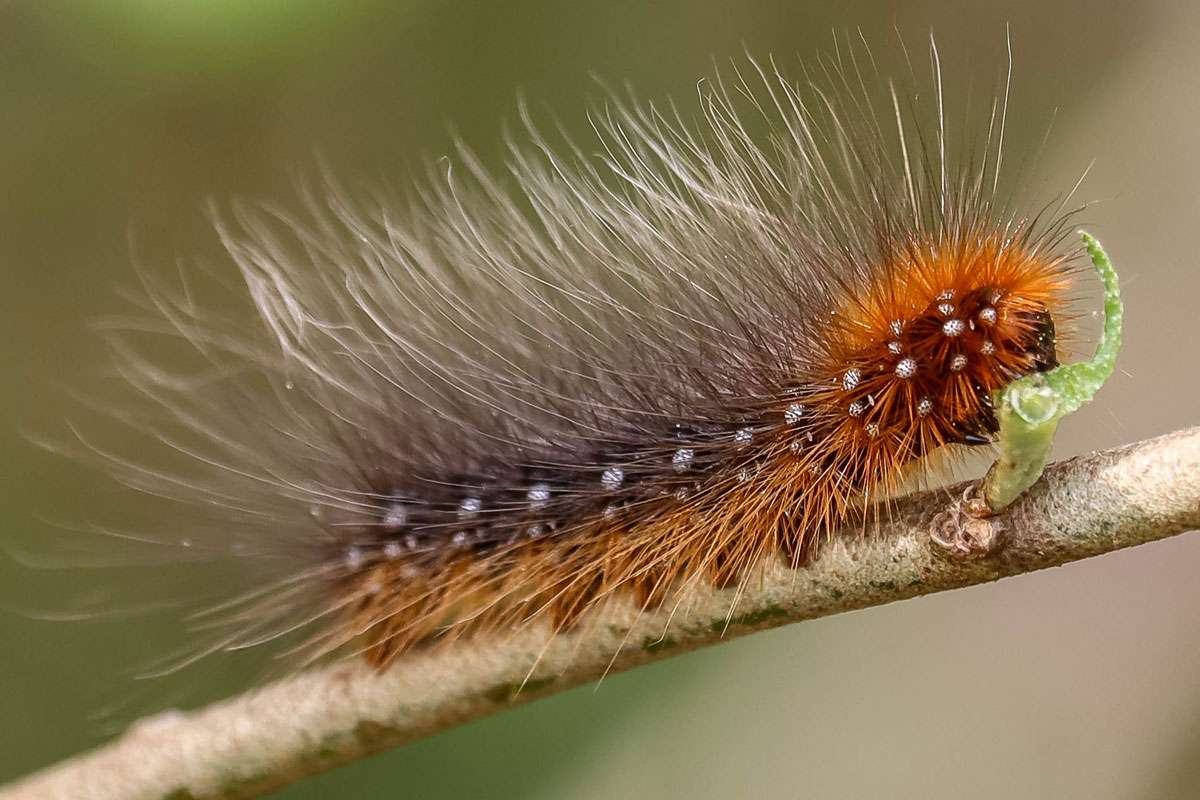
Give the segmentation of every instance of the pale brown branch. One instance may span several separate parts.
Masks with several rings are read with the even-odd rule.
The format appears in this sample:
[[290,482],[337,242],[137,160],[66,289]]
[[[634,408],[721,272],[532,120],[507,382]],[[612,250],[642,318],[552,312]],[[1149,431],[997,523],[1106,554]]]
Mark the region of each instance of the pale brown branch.
[[0,790],[0,800],[190,800],[202,798],[249,798],[353,760],[598,678],[608,669],[621,670],[761,629],[1016,575],[1148,542],[1200,527],[1200,428],[1192,428],[1145,442],[1057,464],[1003,516],[981,521],[963,514],[957,502],[965,486],[904,497],[889,518],[864,535],[845,536],[824,548],[811,565],[797,572],[774,566],[747,587],[731,616],[732,593],[697,587],[680,608],[639,616],[628,606],[608,606],[572,632],[554,635],[534,626],[506,639],[464,641],[447,648],[407,657],[382,674],[350,661],[298,675],[189,714],[174,712],[142,721],[115,742],[52,767]]

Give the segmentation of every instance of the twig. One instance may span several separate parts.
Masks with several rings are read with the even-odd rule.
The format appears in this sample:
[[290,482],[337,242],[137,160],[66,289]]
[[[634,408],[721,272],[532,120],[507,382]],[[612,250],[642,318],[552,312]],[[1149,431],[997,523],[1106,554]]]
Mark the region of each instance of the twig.
[[1200,427],[1145,442],[1053,465],[1030,491],[999,516],[978,520],[960,509],[964,486],[899,499],[891,516],[862,535],[846,535],[823,549],[811,565],[796,572],[775,565],[748,586],[731,615],[732,593],[698,586],[684,606],[639,617],[630,606],[610,605],[573,632],[552,636],[545,628],[528,628],[506,639],[466,641],[404,659],[382,674],[358,662],[343,662],[284,680],[192,713],[173,712],[144,720],[115,742],[52,767],[0,790],[0,800],[185,800],[255,797],[306,776],[598,678],[608,669],[621,670],[765,628],[1016,575],[1164,538],[1200,526]]

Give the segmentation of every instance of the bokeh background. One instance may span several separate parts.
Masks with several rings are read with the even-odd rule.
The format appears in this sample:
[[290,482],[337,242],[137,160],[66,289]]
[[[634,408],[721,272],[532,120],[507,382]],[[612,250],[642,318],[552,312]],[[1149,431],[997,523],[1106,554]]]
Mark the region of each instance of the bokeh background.
[[[24,434],[60,431],[103,372],[88,320],[126,310],[117,289],[135,284],[134,261],[153,274],[202,260],[226,270],[203,210],[208,199],[252,198],[294,203],[296,179],[323,161],[346,183],[406,185],[426,158],[449,150],[452,129],[498,166],[503,122],[513,120],[519,92],[585,137],[584,101],[599,94],[592,74],[655,98],[692,99],[696,79],[743,50],[788,61],[830,46],[834,31],[861,28],[870,41],[890,45],[897,27],[918,52],[932,28],[953,81],[972,75],[986,92],[1003,66],[1005,25],[1010,24],[1015,64],[1012,147],[1034,148],[1057,108],[1036,179],[1066,187],[1094,159],[1082,196],[1100,202],[1084,216],[1121,266],[1129,306],[1123,369],[1094,404],[1066,422],[1057,447],[1062,456],[1115,445],[1198,422],[1196,222],[1200,221],[1200,7],[1188,3],[1025,0],[738,2],[671,0],[288,2],[106,0],[68,3],[5,2],[0,11],[0,539],[12,550],[34,547],[64,520],[83,520],[131,500],[94,473],[31,446]],[[1185,537],[1051,571],[765,633],[650,667],[477,723],[290,788],[279,797],[717,798],[756,797],[1193,798],[1200,788],[1200,537]],[[172,620],[51,622],[0,612],[0,782],[94,745],[111,731],[100,710],[141,691],[124,672],[181,635]],[[8,608],[47,608],[70,592],[102,592],[96,573],[33,570],[0,560],[0,595]],[[236,689],[219,671],[188,674],[212,695]]]

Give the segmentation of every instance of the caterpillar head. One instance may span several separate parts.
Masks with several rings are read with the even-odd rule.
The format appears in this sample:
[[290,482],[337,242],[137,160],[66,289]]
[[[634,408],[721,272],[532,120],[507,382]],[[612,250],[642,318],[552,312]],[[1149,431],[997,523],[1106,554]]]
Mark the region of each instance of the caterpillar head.
[[998,427],[991,399],[996,390],[1022,376],[1057,366],[1055,312],[1062,306],[1066,283],[1065,268],[1017,247],[985,242],[932,249],[922,257],[910,257],[881,271],[884,286],[867,289],[865,301],[847,303],[831,357],[831,397],[844,412],[844,423],[865,438],[923,442],[922,450],[946,444],[982,444],[990,442]]

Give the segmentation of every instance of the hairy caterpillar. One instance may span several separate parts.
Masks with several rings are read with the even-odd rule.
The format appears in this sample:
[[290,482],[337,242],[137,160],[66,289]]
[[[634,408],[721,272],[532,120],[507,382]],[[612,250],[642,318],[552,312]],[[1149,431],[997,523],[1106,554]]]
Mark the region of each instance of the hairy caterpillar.
[[981,128],[959,141],[949,135],[935,49],[932,106],[876,76],[869,52],[852,49],[793,79],[751,62],[700,91],[699,120],[616,99],[593,116],[598,155],[569,145],[558,154],[529,121],[526,142],[510,148],[510,181],[493,176],[465,149],[451,166],[438,165],[406,205],[360,209],[335,190],[312,201],[306,217],[246,208],[219,229],[263,325],[253,335],[194,303],[190,294],[152,293],[161,332],[187,340],[205,366],[189,375],[167,374],[155,360],[123,345],[117,361],[131,384],[165,415],[121,412],[184,462],[167,470],[113,454],[109,459],[125,483],[187,507],[188,533],[168,535],[181,546],[252,557],[270,577],[195,618],[213,637],[190,658],[282,639],[305,659],[352,651],[383,667],[411,648],[540,621],[567,628],[609,597],[631,598],[644,609],[669,604],[698,581],[736,588],[769,558],[801,567],[823,540],[852,524],[939,447],[987,442],[994,428],[990,394],[1019,376],[1052,367],[1075,253],[1064,248],[1068,202],[1023,216],[1001,190],[1008,90],[984,111]]

